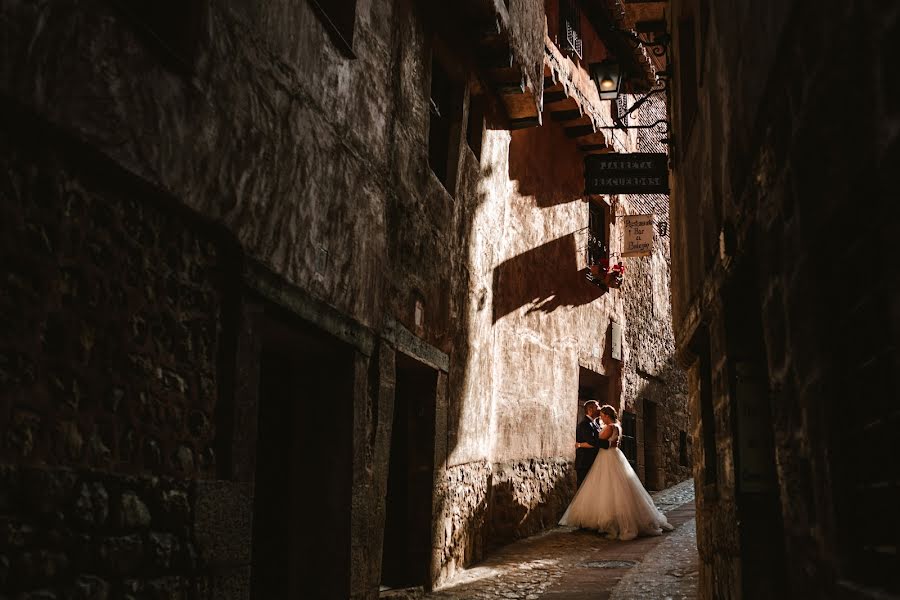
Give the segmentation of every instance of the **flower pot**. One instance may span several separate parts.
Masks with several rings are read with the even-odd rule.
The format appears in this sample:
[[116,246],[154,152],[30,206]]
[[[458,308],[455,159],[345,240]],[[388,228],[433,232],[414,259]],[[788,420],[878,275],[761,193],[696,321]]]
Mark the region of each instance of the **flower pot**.
[[620,273],[612,272],[606,275],[605,284],[610,288],[620,288],[623,282],[623,277]]

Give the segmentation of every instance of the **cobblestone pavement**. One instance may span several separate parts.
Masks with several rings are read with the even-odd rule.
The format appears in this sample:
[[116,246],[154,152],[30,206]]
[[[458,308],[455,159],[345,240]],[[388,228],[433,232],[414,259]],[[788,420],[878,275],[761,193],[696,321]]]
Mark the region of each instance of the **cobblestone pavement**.
[[696,555],[694,526],[693,481],[687,481],[652,495],[654,500],[676,528],[674,532],[655,537],[646,537],[626,542],[609,540],[600,534],[566,527],[558,527],[545,533],[525,539],[500,549],[486,560],[462,572],[442,588],[424,596],[428,600],[468,599],[555,600],[596,599],[600,600],[669,599],[694,598],[696,594]]
[[698,572],[695,520],[691,519],[668,536],[655,548],[646,554],[641,563],[628,571],[612,590],[610,597],[614,600],[641,600],[649,598],[664,600],[687,600],[697,598]]

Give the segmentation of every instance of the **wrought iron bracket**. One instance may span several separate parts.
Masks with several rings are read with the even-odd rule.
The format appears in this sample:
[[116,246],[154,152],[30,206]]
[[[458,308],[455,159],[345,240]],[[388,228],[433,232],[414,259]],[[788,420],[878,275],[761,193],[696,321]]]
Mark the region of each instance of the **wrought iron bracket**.
[[669,65],[669,57],[671,40],[671,36],[668,32],[656,33],[653,40],[645,39],[633,31],[622,30],[612,26],[611,30],[627,38],[633,43],[650,49],[654,56],[666,58],[666,64]]
[[[649,91],[640,98],[623,114],[618,114],[618,105],[614,102],[613,125],[599,128],[607,130],[652,129],[659,128],[660,133],[668,134],[670,125],[668,119],[661,119],[649,125],[627,125],[624,120],[646,103],[651,97],[663,93],[668,99],[669,85],[672,74],[671,60],[670,56],[671,36],[668,32],[654,33],[654,39],[646,39],[638,34],[631,31],[624,30],[611,26],[612,31],[625,37],[636,45],[650,49],[654,56],[665,58],[666,69],[656,74],[660,85]],[[668,138],[663,138],[662,143],[669,143]]]

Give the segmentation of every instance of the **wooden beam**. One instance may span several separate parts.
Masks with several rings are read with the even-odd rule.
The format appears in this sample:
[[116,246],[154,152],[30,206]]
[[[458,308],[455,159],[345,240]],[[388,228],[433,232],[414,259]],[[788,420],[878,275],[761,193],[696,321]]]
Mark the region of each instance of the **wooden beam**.
[[494,90],[501,95],[516,95],[525,93],[526,87],[526,83],[524,77],[517,82],[498,82],[494,84]]
[[545,92],[543,96],[544,102],[546,104],[550,104],[564,101],[570,98],[563,90],[557,91]]
[[514,56],[508,47],[498,47],[496,48],[483,48],[478,53],[478,61],[481,67],[487,69],[508,69],[512,67],[514,63]]
[[557,121],[572,121],[580,119],[584,115],[580,110],[577,109],[573,110],[567,110],[563,111],[549,112],[552,118]]
[[607,153],[611,151],[611,147],[605,144],[587,144],[585,145],[579,145],[578,147],[579,151],[587,153]]
[[496,15],[487,26],[482,27],[481,32],[481,40],[490,40],[494,39],[502,33],[501,19],[499,15]]
[[585,125],[581,126],[566,128],[565,132],[568,138],[576,138],[583,137],[594,134],[595,132],[593,125]]
[[541,126],[540,117],[526,117],[528,118],[511,119],[509,122],[509,126],[510,130],[515,130]]

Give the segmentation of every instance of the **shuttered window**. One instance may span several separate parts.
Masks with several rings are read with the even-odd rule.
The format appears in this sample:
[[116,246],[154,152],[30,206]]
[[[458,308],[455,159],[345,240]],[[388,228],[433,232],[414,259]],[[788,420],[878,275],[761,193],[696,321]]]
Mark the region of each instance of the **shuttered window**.
[[581,31],[581,15],[576,0],[560,0],[560,23],[559,36],[563,51],[568,53],[577,55],[578,58],[583,58],[583,43]]

